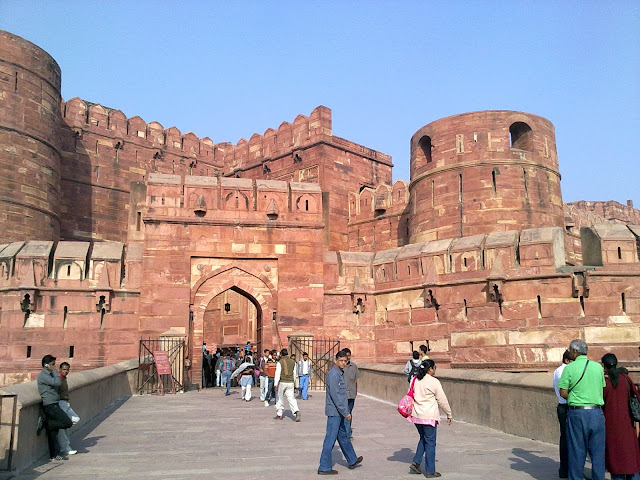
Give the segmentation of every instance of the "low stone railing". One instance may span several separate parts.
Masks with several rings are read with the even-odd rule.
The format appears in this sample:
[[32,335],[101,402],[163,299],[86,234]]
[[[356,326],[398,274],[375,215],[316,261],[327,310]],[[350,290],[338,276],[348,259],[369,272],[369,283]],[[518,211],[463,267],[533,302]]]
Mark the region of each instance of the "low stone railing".
[[[441,382],[452,409],[454,419],[485,426],[510,434],[550,443],[557,443],[559,438],[559,427],[556,414],[557,398],[552,387],[552,373],[515,373],[449,369],[437,369],[437,377]],[[369,396],[396,403],[406,394],[409,386],[406,376],[403,371],[404,366],[372,363],[357,364],[361,373],[358,382],[358,391]]]
[[[134,395],[138,365],[138,358],[108,366],[74,373],[68,376],[70,403],[82,420],[70,430],[77,429],[95,417],[117,400]],[[16,394],[18,401],[15,434],[10,471],[21,471],[42,456],[49,454],[48,449],[47,436],[44,430],[40,436],[36,436],[36,428],[41,409],[41,399],[35,381],[22,384],[7,386],[0,389],[0,394]],[[2,413],[0,433],[0,471],[8,471],[12,415],[12,408],[3,408]]]

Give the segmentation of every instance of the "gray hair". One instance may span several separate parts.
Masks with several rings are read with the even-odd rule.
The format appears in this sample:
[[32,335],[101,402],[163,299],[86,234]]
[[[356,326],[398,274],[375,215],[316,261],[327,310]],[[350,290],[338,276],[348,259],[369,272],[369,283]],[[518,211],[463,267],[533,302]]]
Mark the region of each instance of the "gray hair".
[[579,339],[575,339],[571,341],[569,348],[575,350],[578,354],[582,355],[586,355],[588,350],[588,346],[586,342],[583,340]]

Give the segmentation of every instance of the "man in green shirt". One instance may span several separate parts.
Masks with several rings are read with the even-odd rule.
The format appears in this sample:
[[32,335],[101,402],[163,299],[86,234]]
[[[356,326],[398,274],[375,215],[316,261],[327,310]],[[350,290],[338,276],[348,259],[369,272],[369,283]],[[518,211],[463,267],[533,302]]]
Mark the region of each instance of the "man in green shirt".
[[602,410],[603,401],[603,389],[605,385],[604,372],[599,363],[588,360],[587,355],[588,345],[582,340],[576,339],[570,342],[569,351],[573,361],[566,366],[558,383],[561,396],[567,400],[569,407],[566,430],[568,446],[569,463],[568,478],[572,480],[582,480],[587,451],[590,456],[592,464],[592,480],[604,480],[605,472],[605,422]]

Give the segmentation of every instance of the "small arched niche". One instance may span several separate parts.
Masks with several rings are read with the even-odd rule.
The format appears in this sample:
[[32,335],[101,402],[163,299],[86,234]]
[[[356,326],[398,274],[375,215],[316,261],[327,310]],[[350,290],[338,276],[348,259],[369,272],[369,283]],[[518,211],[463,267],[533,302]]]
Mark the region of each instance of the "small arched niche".
[[426,136],[421,137],[418,143],[420,150],[420,152],[425,160],[426,163],[431,163],[432,159],[432,141],[430,136],[424,135]]
[[533,133],[531,127],[527,124],[523,122],[515,122],[509,127],[510,141],[510,147],[513,149],[517,149],[529,151],[533,151]]

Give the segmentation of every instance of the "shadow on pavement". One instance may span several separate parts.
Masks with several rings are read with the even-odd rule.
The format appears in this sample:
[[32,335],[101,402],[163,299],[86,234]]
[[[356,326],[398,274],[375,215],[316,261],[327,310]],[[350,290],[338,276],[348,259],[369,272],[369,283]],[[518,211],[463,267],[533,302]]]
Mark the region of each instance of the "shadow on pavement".
[[413,460],[414,454],[415,456],[415,451],[408,448],[403,448],[398,450],[391,456],[387,457],[387,460],[390,461],[400,462],[410,464]]
[[[85,454],[89,452],[88,448],[95,446],[104,436],[98,436],[88,437],[97,426],[120,408],[130,397],[122,397],[116,400],[96,416],[83,425],[77,430],[72,433],[71,438],[72,447],[78,451],[78,455]],[[18,480],[33,480],[44,474],[55,470],[63,465],[66,460],[57,461],[48,459],[48,453],[39,458],[30,466],[18,474],[3,478],[8,478]]]
[[512,454],[516,456],[508,459],[512,462],[511,469],[528,473],[533,478],[539,480],[544,480],[557,477],[559,465],[559,462],[546,456],[535,455],[538,452],[525,450],[520,448],[512,448]]

